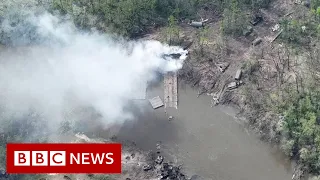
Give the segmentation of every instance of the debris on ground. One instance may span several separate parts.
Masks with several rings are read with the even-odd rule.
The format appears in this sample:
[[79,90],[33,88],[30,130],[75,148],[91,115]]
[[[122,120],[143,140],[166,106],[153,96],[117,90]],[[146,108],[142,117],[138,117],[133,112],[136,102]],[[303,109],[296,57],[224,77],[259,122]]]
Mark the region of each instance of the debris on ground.
[[303,177],[306,172],[306,167],[300,164],[298,164],[294,169],[292,177],[292,180],[299,180]]
[[66,180],[71,180],[71,178],[69,176],[65,175],[62,177]]
[[87,135],[80,133],[75,134],[75,136],[80,140],[82,140],[86,142],[90,142],[92,140],[86,136]]
[[148,164],[149,165],[144,165],[143,168],[144,171],[148,171],[152,169],[152,166]]
[[189,48],[193,43],[193,41],[184,41],[183,43],[182,41],[181,48],[182,46],[184,51],[185,50],[189,49]]
[[149,99],[149,101],[151,105],[153,108],[154,109],[160,108],[160,107],[164,106],[164,104],[160,97],[158,96],[156,97],[155,97],[151,99]]
[[229,67],[230,63],[226,62],[222,63],[215,63],[215,64],[219,70],[219,71],[223,73],[224,71],[225,73],[225,70]]
[[[160,155],[155,158],[154,157],[155,154],[153,153],[149,154],[149,160],[146,159],[145,165],[142,167],[143,171],[147,174],[153,174],[152,178],[153,177],[157,176],[156,177],[163,180],[167,179],[168,180],[187,180],[186,176],[181,172],[181,164],[180,166],[176,166],[168,162],[164,162],[164,157]],[[157,150],[160,145],[161,144],[157,144]],[[152,162],[150,161],[148,161],[152,159],[155,160]]]
[[219,104],[220,102],[220,98],[223,96],[225,89],[226,84],[224,84],[224,85],[218,93],[214,93],[208,94],[212,96],[213,96],[213,100],[210,102],[212,103],[211,107],[212,107]]
[[213,96],[212,105],[218,105],[219,103],[219,99],[218,94],[214,94]]
[[169,121],[173,120],[173,116],[169,116],[168,119]]
[[302,4],[302,0],[294,0],[295,5],[296,4],[300,4],[298,5]]
[[283,29],[281,29],[280,32],[278,32],[276,36],[271,40],[271,43],[277,39],[283,31]]
[[277,24],[276,25],[272,27],[272,31],[274,32],[279,30],[280,28],[280,26],[281,25]]
[[[170,161],[165,162],[165,158],[163,154],[158,154],[152,151],[144,151],[137,148],[134,142],[128,141],[124,141],[126,142],[121,142],[123,146],[122,147],[121,163],[122,165],[122,173],[118,179],[127,179],[125,180],[133,179],[158,179],[183,180],[188,180],[185,176],[181,171],[181,167],[169,162]],[[111,142],[116,142],[109,139],[95,138],[89,138],[84,133],[78,133],[74,135],[76,139],[72,140],[72,142],[77,142],[80,140],[86,139],[87,143],[94,142],[98,143]],[[68,179],[72,177],[66,175],[52,174],[48,174],[54,178],[63,179]],[[0,169],[0,178],[5,178],[8,176],[5,170]],[[156,149],[160,152],[161,146],[161,142],[160,141],[156,143]],[[93,177],[93,174],[87,174],[88,177]]]
[[180,172],[180,168],[178,167],[173,166],[167,163],[163,163],[163,164],[160,170],[161,172],[161,174],[160,179],[164,179],[179,180],[186,180],[186,176]]
[[163,156],[158,156],[155,161],[157,164],[161,164],[162,163],[164,159]]
[[9,177],[5,170],[1,169],[0,170],[0,178],[8,178]]
[[237,81],[239,82],[233,82],[229,83],[227,87],[229,89],[227,90],[232,90],[237,88],[244,83],[241,81]]

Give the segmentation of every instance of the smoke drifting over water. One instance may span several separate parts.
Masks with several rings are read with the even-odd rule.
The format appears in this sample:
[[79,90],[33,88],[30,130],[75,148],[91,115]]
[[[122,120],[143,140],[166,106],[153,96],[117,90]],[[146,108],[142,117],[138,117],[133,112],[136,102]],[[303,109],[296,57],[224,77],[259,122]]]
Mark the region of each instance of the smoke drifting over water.
[[[23,115],[32,109],[41,114],[47,119],[57,121],[61,120],[65,110],[79,105],[90,106],[102,115],[106,123],[119,122],[131,118],[131,114],[123,110],[131,98],[145,90],[138,87],[142,84],[153,79],[156,71],[175,71],[181,68],[183,61],[186,57],[186,52],[178,47],[170,47],[155,41],[143,41],[129,42],[122,40],[116,40],[97,33],[85,34],[78,31],[69,23],[60,22],[59,19],[49,14],[38,16],[33,16],[23,21],[27,24],[14,24],[8,18],[2,22],[1,27],[5,33],[9,36],[11,44],[15,46],[27,42],[28,46],[11,48],[0,53],[0,103],[6,115],[11,114]],[[183,54],[178,61],[162,59],[162,54],[179,53]],[[36,42],[32,47],[29,42]]]

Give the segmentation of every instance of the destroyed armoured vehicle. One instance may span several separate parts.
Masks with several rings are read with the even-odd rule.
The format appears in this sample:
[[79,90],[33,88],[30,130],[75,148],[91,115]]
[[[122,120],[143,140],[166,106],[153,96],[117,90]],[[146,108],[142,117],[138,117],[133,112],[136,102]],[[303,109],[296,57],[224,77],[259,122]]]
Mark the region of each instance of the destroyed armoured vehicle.
[[148,171],[152,169],[152,166],[150,165],[144,165],[143,168],[144,171]]
[[253,26],[255,26],[261,22],[263,21],[263,19],[262,15],[257,15],[255,16],[254,16],[250,22]]

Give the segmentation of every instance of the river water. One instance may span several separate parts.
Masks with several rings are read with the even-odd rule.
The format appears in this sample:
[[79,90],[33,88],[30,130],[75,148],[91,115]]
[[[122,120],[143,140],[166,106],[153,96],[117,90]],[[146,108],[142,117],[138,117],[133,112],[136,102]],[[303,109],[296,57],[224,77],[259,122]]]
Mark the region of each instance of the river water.
[[[189,175],[198,174],[206,179],[217,180],[290,180],[292,172],[290,162],[276,149],[267,144],[262,142],[243,125],[232,116],[232,110],[225,107],[210,107],[211,97],[203,95],[197,98],[197,91],[186,85],[179,85],[179,100],[178,109],[168,109],[166,114],[163,107],[156,110],[152,109],[146,100],[142,102],[144,109],[136,113],[136,120],[126,122],[121,128],[117,134],[117,139],[125,141],[134,141],[138,147],[144,150],[155,150],[156,143],[161,142],[162,147],[161,150],[167,158],[174,162],[183,164],[184,171]],[[150,98],[156,96],[161,96],[163,100],[163,91],[162,82],[149,88],[147,95]],[[170,122],[167,115],[171,115],[175,118]]]
[[[166,114],[164,108],[153,110],[147,102],[140,102],[145,103],[148,107],[136,115],[138,120],[128,122],[119,130],[118,139],[134,141],[138,147],[147,150],[155,150],[156,142],[161,142],[162,152],[173,162],[183,164],[184,169],[188,175],[197,174],[207,179],[218,180],[287,180],[291,179],[291,168],[290,161],[285,158],[285,156],[276,149],[261,141],[243,125],[233,117],[229,110],[225,107],[210,107],[211,97],[204,95],[197,98],[197,92],[190,87],[185,85],[179,85],[179,100],[178,109],[168,109]],[[160,83],[148,89],[148,97],[160,96],[163,100],[163,88]],[[175,118],[169,122],[168,115],[172,115]]]

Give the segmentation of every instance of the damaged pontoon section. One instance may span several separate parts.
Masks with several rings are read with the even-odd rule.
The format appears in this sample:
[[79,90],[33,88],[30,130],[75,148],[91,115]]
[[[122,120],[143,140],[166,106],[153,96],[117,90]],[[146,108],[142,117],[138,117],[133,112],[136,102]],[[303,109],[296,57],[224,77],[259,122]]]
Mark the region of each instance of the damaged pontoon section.
[[[164,75],[164,94],[165,108],[170,107],[178,109],[178,77],[177,72],[172,72],[174,71],[170,72],[169,72]],[[178,53],[173,53],[168,55],[171,59],[172,60],[185,60],[188,54],[188,50],[184,50]]]
[[168,72],[164,77],[164,91],[165,105],[166,109],[167,107],[178,108],[178,80],[177,73],[175,72]]
[[[164,95],[163,100],[164,98],[164,104],[162,102],[160,97],[159,96],[152,98],[154,99],[149,100],[153,108],[156,109],[163,106],[163,104],[166,108],[170,107],[178,109],[178,76],[176,71],[170,71],[164,74]],[[185,60],[188,54],[188,50],[181,50],[181,48],[179,48],[179,50],[174,51],[169,53],[163,54],[162,57],[166,60],[174,62],[183,61]]]
[[151,99],[149,99],[149,101],[151,105],[154,109],[160,108],[160,107],[164,106],[163,102],[160,97],[161,96],[156,96],[158,97],[155,97]]
[[[178,69],[180,69],[185,59],[187,58],[188,52],[187,50],[181,47],[177,46],[172,46],[167,49],[161,54],[158,55],[163,59],[166,60],[167,71],[170,71],[169,74],[176,71]],[[136,88],[131,90],[131,91],[133,95],[132,100],[146,100],[147,94],[147,92],[148,82],[142,82],[142,81],[136,86],[134,87]],[[173,80],[173,82],[176,82],[178,80]],[[165,99],[166,95],[165,97],[161,97],[161,98]],[[176,99],[178,98],[173,98]]]

